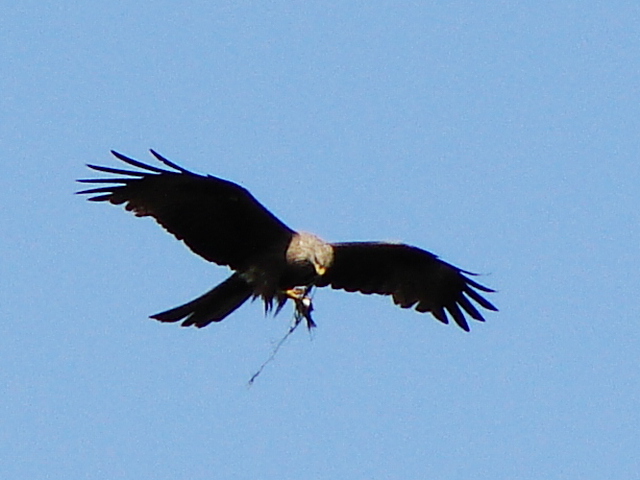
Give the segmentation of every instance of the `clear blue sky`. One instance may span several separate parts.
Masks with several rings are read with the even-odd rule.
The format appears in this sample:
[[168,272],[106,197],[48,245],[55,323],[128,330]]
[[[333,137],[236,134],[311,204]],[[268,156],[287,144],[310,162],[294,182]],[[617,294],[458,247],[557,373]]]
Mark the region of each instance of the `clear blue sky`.
[[[76,478],[81,479],[627,479],[640,478],[640,213],[640,5],[637,1],[543,2],[210,2],[62,2],[4,2],[0,27],[0,477],[4,479]],[[147,162],[150,147],[192,170],[241,182],[291,227],[316,232],[327,240],[397,240],[419,245],[464,268],[483,273],[482,281],[500,291],[490,297],[502,310],[467,333],[417,313],[396,308],[389,299],[321,290],[315,295],[317,329],[312,339],[300,328],[250,389],[245,384],[288,328],[291,312],[264,319],[259,303],[246,305],[222,323],[200,330],[156,323],[147,316],[196,297],[227,276],[227,269],[203,262],[151,221],[75,196],[75,179],[88,176],[84,163],[116,164],[107,152],[113,148]]]

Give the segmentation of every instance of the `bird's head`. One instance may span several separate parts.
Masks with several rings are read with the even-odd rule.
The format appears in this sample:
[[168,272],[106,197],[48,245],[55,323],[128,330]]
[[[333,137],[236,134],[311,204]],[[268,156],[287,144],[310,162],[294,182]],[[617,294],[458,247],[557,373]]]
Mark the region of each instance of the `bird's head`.
[[304,232],[298,232],[293,237],[287,249],[287,263],[304,263],[308,262],[312,264],[317,275],[322,277],[333,262],[334,255],[332,246],[318,237],[312,234]]

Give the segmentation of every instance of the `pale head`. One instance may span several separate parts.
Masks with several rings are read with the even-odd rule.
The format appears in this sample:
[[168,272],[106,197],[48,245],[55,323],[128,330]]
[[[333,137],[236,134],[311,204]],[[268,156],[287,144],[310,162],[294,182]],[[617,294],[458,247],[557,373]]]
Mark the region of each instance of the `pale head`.
[[323,275],[333,262],[334,255],[332,246],[318,237],[312,234],[304,232],[299,232],[294,234],[287,249],[286,255],[287,263],[291,264],[308,262],[312,264],[316,272],[319,276]]

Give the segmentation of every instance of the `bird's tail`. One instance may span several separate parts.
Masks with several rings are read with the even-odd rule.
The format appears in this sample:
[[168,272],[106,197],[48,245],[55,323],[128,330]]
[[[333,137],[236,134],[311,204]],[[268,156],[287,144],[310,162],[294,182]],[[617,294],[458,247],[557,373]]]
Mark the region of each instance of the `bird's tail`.
[[219,322],[242,305],[247,300],[251,297],[253,290],[251,286],[236,273],[207,293],[185,304],[151,316],[151,318],[164,322],[176,322],[184,319],[181,326],[189,326],[193,325],[199,328],[203,327],[212,322]]

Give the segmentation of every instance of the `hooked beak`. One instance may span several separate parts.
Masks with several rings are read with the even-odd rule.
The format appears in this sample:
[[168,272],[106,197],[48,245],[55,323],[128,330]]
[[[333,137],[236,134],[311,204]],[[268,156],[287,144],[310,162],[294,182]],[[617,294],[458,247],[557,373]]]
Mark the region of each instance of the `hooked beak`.
[[323,266],[319,264],[315,263],[314,262],[314,267],[318,275],[320,276],[324,275],[327,269]]

